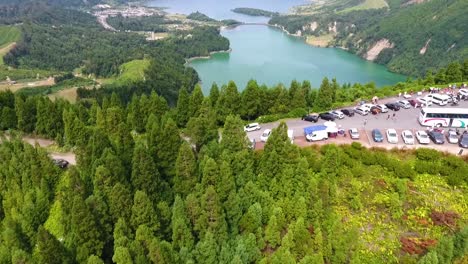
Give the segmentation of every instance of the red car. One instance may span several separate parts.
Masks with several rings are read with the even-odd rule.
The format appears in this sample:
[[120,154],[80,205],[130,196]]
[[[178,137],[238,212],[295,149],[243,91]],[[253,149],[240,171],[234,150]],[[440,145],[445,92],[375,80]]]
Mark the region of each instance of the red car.
[[409,100],[407,101],[409,102],[411,106],[416,107],[421,107],[421,103],[414,99]]

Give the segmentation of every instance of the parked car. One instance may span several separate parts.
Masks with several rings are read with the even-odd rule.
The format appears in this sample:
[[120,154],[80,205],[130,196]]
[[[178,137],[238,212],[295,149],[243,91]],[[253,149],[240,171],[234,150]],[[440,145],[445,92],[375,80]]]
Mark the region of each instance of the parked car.
[[377,129],[373,129],[372,132],[372,137],[375,142],[383,142],[383,136],[381,132]]
[[244,127],[244,131],[247,132],[249,132],[259,130],[261,129],[261,126],[257,123],[253,123],[249,124]]
[[388,103],[384,105],[389,109],[393,110],[394,111],[398,111],[400,110],[400,106],[398,104],[394,103]]
[[342,109],[341,112],[347,116],[350,117],[354,116],[354,110],[352,109]]
[[467,95],[468,97],[468,89],[466,89],[462,88],[464,89],[459,89],[458,93],[461,95],[466,97]]
[[432,102],[430,98],[419,98],[417,99],[419,103],[423,106],[428,107],[426,106],[431,106],[432,104]]
[[386,133],[387,139],[388,142],[393,144],[397,144],[398,142],[398,135],[395,129],[387,129]]
[[457,144],[459,140],[458,137],[457,133],[455,131],[451,130],[449,130],[446,135],[447,141],[452,144]]
[[402,132],[402,138],[405,144],[412,145],[414,144],[414,137],[411,131],[409,130],[405,130],[403,131]]
[[370,110],[374,105],[375,107],[375,105],[368,103],[366,103],[359,106],[362,108],[364,108],[368,110],[369,112]]
[[303,116],[302,119],[303,120],[311,122],[315,122],[316,123],[319,119],[319,115],[317,114],[308,114],[310,115]]
[[396,102],[401,108],[407,109],[411,107],[410,103],[406,100],[400,100]]
[[272,130],[271,132],[271,129],[265,129],[261,136],[260,135],[260,139],[262,142],[266,142],[271,134]]
[[411,106],[416,108],[417,107],[421,107],[421,103],[419,102],[415,99],[411,99],[407,101],[409,102]]
[[370,112],[369,111],[367,108],[357,107],[359,108],[355,108],[354,111],[359,114],[362,115],[366,115]]
[[420,144],[429,144],[430,142],[429,136],[428,135],[425,131],[421,130],[420,130],[415,133],[417,139]]
[[375,106],[381,110],[381,113],[387,113],[389,111],[387,107],[383,104],[378,104],[380,105]]
[[428,133],[430,139],[436,144],[444,144],[445,142],[443,134],[437,131],[435,131],[433,130]]
[[348,129],[350,130],[348,131],[351,138],[352,139],[358,139],[360,138],[359,131],[358,132],[357,128],[350,128],[352,129]]
[[69,162],[63,159],[53,159],[53,163],[57,166],[62,169],[65,169],[69,164]]
[[342,111],[338,110],[335,110],[330,112],[328,112],[336,117],[334,118],[343,119],[345,117],[344,113]]
[[376,115],[381,113],[381,109],[376,106],[372,106],[374,107],[371,107],[370,112],[371,114]]
[[329,113],[320,113],[319,115],[321,119],[329,121],[333,121],[335,120],[335,116]]
[[459,140],[459,146],[463,148],[468,148],[468,133],[463,133],[465,134],[462,134]]

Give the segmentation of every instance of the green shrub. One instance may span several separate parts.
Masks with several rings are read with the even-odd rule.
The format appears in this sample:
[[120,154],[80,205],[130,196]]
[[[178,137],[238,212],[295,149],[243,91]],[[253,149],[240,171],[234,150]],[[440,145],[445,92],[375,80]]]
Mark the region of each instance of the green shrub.
[[430,161],[434,161],[438,160],[441,154],[437,150],[433,149],[425,148],[420,148],[416,150],[416,157],[420,160]]

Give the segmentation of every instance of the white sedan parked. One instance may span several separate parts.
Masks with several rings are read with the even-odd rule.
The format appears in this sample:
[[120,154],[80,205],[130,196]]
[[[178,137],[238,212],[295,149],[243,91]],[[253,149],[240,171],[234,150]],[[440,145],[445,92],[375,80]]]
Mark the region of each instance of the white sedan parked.
[[404,130],[402,133],[402,137],[405,144],[411,145],[414,144],[414,137],[411,131],[409,130]]
[[259,130],[261,129],[260,125],[257,123],[252,123],[250,124],[249,124],[244,127],[244,131],[246,132],[250,132],[254,131]]
[[265,129],[260,138],[260,139],[262,142],[266,142],[271,134],[272,130],[271,132],[271,129]]
[[420,144],[428,144],[430,143],[430,139],[428,135],[425,131],[421,130],[420,130],[416,132],[416,137]]
[[389,129],[386,131],[387,139],[388,143],[397,144],[398,142],[398,137],[397,133],[395,129]]
[[431,99],[426,97],[427,98],[419,98],[417,99],[419,103],[423,106],[430,106],[432,105],[432,101]]

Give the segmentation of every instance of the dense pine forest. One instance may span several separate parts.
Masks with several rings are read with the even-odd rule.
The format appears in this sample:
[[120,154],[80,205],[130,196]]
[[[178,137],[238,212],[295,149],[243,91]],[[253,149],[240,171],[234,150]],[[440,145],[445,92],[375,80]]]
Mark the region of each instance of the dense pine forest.
[[[367,149],[359,144],[302,148],[290,143],[284,122],[274,130],[263,150],[253,151],[242,127],[251,120],[266,122],[347,104],[376,95],[382,97],[402,91],[468,80],[468,61],[451,63],[421,78],[381,89],[372,84],[339,84],[337,80],[324,79],[319,89],[313,89],[308,81],[268,87],[251,80],[241,93],[233,81],[220,87],[214,84],[207,95],[203,94],[195,71],[184,66],[186,58],[229,48],[229,43],[214,27],[199,27],[176,33],[164,40],[150,43],[138,34],[104,31],[84,12],[56,8],[54,3],[82,4],[74,0],[52,0],[52,6],[35,3],[0,9],[0,24],[21,23],[21,38],[16,47],[5,57],[5,62],[16,71],[28,71],[33,68],[45,69],[54,74],[57,84],[92,81],[74,76],[71,71],[79,67],[87,74],[109,77],[118,74],[123,63],[133,60],[149,60],[143,80],[105,85],[99,89],[79,88],[77,103],[41,96],[31,89],[17,92],[0,91],[0,263],[88,264],[111,263],[122,264],[171,263],[334,263],[466,263],[468,259],[468,159],[423,148],[416,150],[397,150]],[[77,164],[62,169],[55,165],[46,150],[23,142],[23,137],[31,135],[53,140],[58,148],[76,153]],[[124,27],[151,26],[153,18],[137,22],[119,17],[114,22]]]
[[[82,102],[75,104],[38,97],[24,97],[10,93],[0,93],[2,112],[3,127],[55,138],[60,145],[73,146],[79,163],[65,170],[58,169],[42,149],[21,142],[17,133],[11,132],[0,146],[0,184],[1,210],[0,263],[321,263],[446,263],[466,261],[468,236],[466,203],[468,164],[466,160],[427,149],[393,152],[366,149],[358,144],[343,146],[327,145],[321,148],[300,148],[290,143],[284,123],[275,129],[263,152],[255,152],[249,149],[241,118],[230,114],[226,116],[220,138],[214,107],[223,98],[203,97],[197,90],[187,98],[188,107],[170,109],[164,99],[156,94],[135,96],[127,106],[115,95],[104,98],[102,104]],[[190,144],[180,134],[188,136]]]

